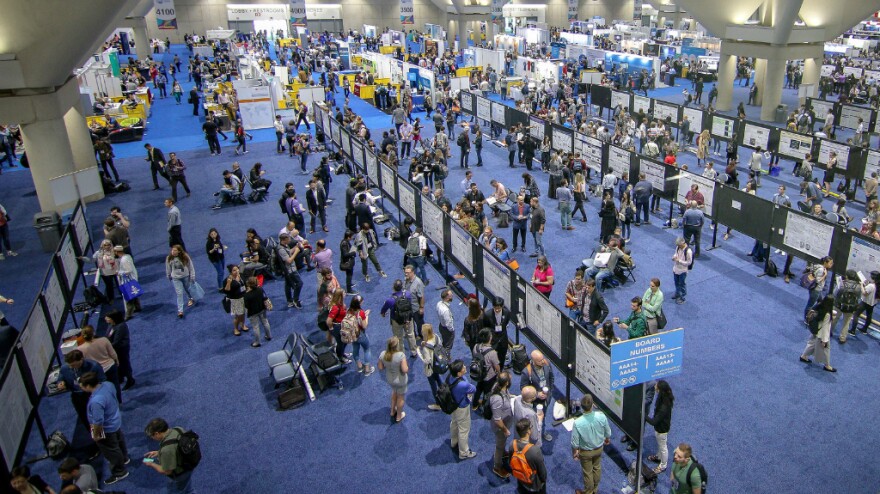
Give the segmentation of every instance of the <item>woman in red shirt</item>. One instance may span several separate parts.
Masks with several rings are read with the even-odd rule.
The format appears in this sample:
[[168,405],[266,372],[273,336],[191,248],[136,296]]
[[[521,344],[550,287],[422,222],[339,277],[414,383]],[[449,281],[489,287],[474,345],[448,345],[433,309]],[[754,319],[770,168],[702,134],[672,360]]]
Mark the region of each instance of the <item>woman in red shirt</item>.
[[534,287],[540,292],[549,298],[554,284],[554,274],[551,266],[550,266],[546,257],[542,255],[538,257],[536,266],[531,281]]
[[336,352],[337,358],[347,364],[351,361],[345,358],[344,351],[346,345],[342,342],[340,333],[342,320],[344,319],[347,311],[344,301],[344,297],[345,291],[338,287],[333,293],[330,302],[330,310],[327,320],[327,324],[333,337],[336,341]]

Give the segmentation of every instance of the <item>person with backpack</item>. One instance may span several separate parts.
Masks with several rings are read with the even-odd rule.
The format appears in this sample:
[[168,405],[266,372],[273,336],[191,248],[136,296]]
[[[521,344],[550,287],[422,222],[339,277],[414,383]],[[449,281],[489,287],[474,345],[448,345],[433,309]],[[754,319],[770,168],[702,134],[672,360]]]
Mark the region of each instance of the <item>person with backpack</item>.
[[675,288],[675,294],[672,298],[678,304],[683,304],[687,293],[686,278],[689,271],[693,263],[693,252],[683,237],[678,237],[676,241],[676,251],[672,257]]
[[865,321],[860,331],[863,333],[867,333],[868,328],[873,318],[873,309],[877,300],[876,295],[876,290],[879,283],[880,285],[880,271],[871,271],[870,277],[865,279],[861,284],[860,288],[861,292],[861,298],[857,309],[854,314],[849,332],[850,335],[855,335],[860,316],[865,313]]
[[507,148],[508,152],[508,159],[510,169],[515,167],[514,161],[516,154],[517,150],[516,129],[513,127],[509,129],[508,134],[504,138],[504,143]]
[[854,269],[848,269],[844,280],[834,295],[834,307],[837,309],[832,318],[830,326],[830,333],[833,334],[838,322],[842,316],[843,321],[841,327],[841,331],[838,339],[839,343],[846,343],[848,333],[848,329],[852,320],[854,312],[858,309],[861,296],[861,288],[857,273]]
[[[469,168],[469,154],[471,146],[471,142],[467,127],[458,135],[456,142],[460,149],[461,154],[460,159],[460,168]],[[452,134],[452,128],[450,128],[450,137]]]
[[815,355],[817,363],[823,363],[825,371],[834,373],[838,371],[830,365],[830,345],[831,323],[835,301],[833,296],[827,295],[808,310],[805,318],[810,331],[811,335],[803,352],[799,359],[804,363],[812,363],[809,357]]
[[507,439],[511,434],[514,423],[511,397],[509,390],[511,383],[511,375],[505,371],[499,374],[489,396],[489,400],[484,407],[483,416],[491,421],[491,427],[495,437],[495,450],[493,458],[493,473],[503,479],[509,478],[510,474],[506,465],[506,451]]
[[580,403],[583,414],[575,420],[572,430],[571,445],[573,458],[581,464],[584,486],[584,490],[575,490],[576,494],[597,494],[602,472],[601,463],[602,452],[604,446],[610,444],[611,431],[607,418],[603,412],[593,409],[593,397],[589,393],[581,398]]
[[488,395],[495,383],[498,374],[501,370],[501,364],[498,359],[498,354],[492,346],[492,331],[488,328],[483,327],[479,332],[477,336],[477,342],[471,349],[472,355],[472,359],[469,370],[471,379],[476,383],[476,391],[473,397],[473,406],[474,410],[479,409],[482,404],[482,399],[484,395]]
[[382,278],[388,277],[382,269],[375,252],[379,245],[378,237],[370,222],[362,222],[361,229],[356,236],[354,244],[361,262],[362,273],[366,282],[370,281],[367,269],[367,260],[371,261],[374,267],[379,273]]
[[424,324],[421,329],[423,338],[418,350],[419,357],[424,365],[424,372],[430,385],[434,402],[428,405],[428,410],[437,411],[442,409],[437,401],[437,391],[442,382],[441,377],[448,369],[448,353],[442,345],[442,341],[440,335],[435,333],[431,324]]
[[[476,392],[476,387],[467,381],[466,377],[468,370],[463,361],[459,359],[452,362],[449,367],[449,373],[444,384],[438,391],[438,400],[444,411],[451,415],[450,428],[450,447],[458,453],[459,461],[474,458],[477,454],[469,448],[468,440],[471,427],[471,400],[468,396]],[[457,406],[449,413],[443,403],[447,401],[446,396]]]
[[383,318],[390,314],[390,319],[392,332],[401,342],[405,341],[411,358],[417,357],[417,346],[413,326],[414,303],[413,298],[410,293],[404,290],[404,284],[402,280],[398,279],[394,281],[391,296],[386,300],[381,309],[380,314]]
[[541,449],[530,443],[529,438],[532,432],[532,424],[526,419],[520,419],[516,424],[517,438],[511,443],[511,448],[508,452],[511,472],[517,480],[517,493],[521,494],[532,493],[546,493],[547,471]]
[[680,443],[674,452],[674,466],[671,474],[672,494],[703,494],[708,480],[705,469],[692,455],[692,449],[690,445],[686,443]]
[[807,303],[804,309],[805,323],[807,314],[809,311],[817,302],[821,298],[829,272],[833,266],[833,259],[829,256],[825,256],[820,261],[820,263],[810,266],[804,272],[800,281],[801,286],[808,289],[809,294]]
[[416,227],[414,232],[406,239],[405,253],[408,265],[412,265],[417,271],[418,277],[424,284],[429,284],[429,279],[425,267],[427,260],[426,253],[428,249],[427,240],[423,233],[422,227]]
[[158,450],[148,452],[144,457],[143,463],[157,472],[168,477],[167,491],[171,494],[191,494],[195,492],[192,481],[192,475],[201,458],[201,454],[198,445],[198,435],[179,427],[171,428],[164,418],[153,418],[146,427],[145,432],[148,437],[160,443]]

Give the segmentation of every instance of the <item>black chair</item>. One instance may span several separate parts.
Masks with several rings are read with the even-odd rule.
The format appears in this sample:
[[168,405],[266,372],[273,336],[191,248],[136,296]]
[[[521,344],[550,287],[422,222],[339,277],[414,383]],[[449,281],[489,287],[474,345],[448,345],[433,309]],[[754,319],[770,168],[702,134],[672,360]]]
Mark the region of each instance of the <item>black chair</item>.
[[305,352],[304,347],[298,339],[294,338],[294,343],[288,360],[279,365],[274,366],[271,370],[276,389],[283,384],[290,384],[294,382],[299,375],[300,369],[305,357]]
[[325,333],[319,332],[317,338],[312,338],[305,340],[303,345],[311,361],[309,369],[314,375],[321,393],[328,387],[332,385],[342,391],[343,385],[339,377],[347,368],[346,364],[338,359],[335,352],[335,345],[326,341]]

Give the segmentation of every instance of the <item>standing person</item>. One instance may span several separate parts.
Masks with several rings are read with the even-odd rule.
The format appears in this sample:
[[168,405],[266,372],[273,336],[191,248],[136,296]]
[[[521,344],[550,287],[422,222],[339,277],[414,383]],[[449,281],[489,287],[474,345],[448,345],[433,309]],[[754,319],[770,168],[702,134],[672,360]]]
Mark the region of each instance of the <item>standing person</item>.
[[642,309],[642,299],[639,297],[634,297],[631,301],[631,313],[626,319],[622,320],[616,316],[613,320],[622,329],[626,330],[630,338],[638,338],[646,335],[647,331],[647,324],[644,312]]
[[130,332],[126,322],[123,313],[117,310],[113,310],[105,315],[104,319],[108,326],[107,337],[111,345],[117,356],[117,380],[120,385],[125,381],[125,385],[122,389],[127,390],[135,385],[135,381],[131,364],[130,353]]
[[411,358],[417,357],[417,346],[413,328],[413,321],[412,321],[416,303],[413,296],[404,289],[404,284],[402,280],[398,279],[394,281],[391,296],[386,300],[381,309],[380,314],[383,318],[390,314],[390,320],[392,332],[400,341],[406,340],[408,346],[408,350]]
[[656,334],[660,328],[658,326],[658,318],[662,311],[662,306],[664,298],[663,292],[660,289],[660,279],[655,277],[650,280],[650,283],[642,298],[643,304],[643,308],[647,322],[648,334]]
[[364,221],[355,241],[355,245],[357,249],[358,255],[361,261],[362,273],[367,283],[371,280],[367,272],[367,260],[369,259],[382,278],[387,278],[386,274],[382,269],[375,252],[379,244],[375,231],[371,227],[370,223]]
[[204,292],[195,280],[195,272],[193,263],[183,247],[180,245],[175,245],[171,247],[170,252],[166,259],[165,265],[166,269],[166,277],[173,283],[177,298],[177,312],[178,318],[183,318],[184,300],[184,294],[186,294],[188,299],[186,303],[186,307],[192,307],[196,302],[202,298]]
[[11,221],[6,209],[0,203],[0,260],[5,260],[4,251],[4,244],[6,255],[13,257],[17,256],[17,253],[13,251],[9,237],[9,221]]
[[507,329],[510,322],[510,311],[504,305],[504,299],[500,297],[493,298],[492,308],[487,308],[483,314],[483,326],[492,330],[492,345],[497,353],[500,364],[504,368],[509,346],[509,339]]
[[427,239],[423,233],[422,227],[416,227],[415,231],[410,235],[406,241],[405,249],[405,253],[407,260],[418,272],[418,276],[422,282],[426,285],[430,282],[425,269],[427,261],[427,252],[428,248]]
[[151,144],[147,143],[144,146],[147,151],[147,158],[144,159],[150,163],[151,176],[154,186],[153,190],[157,190],[160,188],[157,178],[157,174],[160,175],[171,183],[169,177],[165,169],[165,158],[163,153],[159,148],[154,148]]
[[[517,480],[517,494],[546,494],[547,472],[542,451],[537,445],[532,444],[529,439],[533,433],[531,422],[527,419],[522,419],[516,422],[516,439],[512,440],[511,448],[507,453],[511,460],[511,468]],[[524,471],[533,472],[530,478],[525,478]]]
[[412,317],[413,321],[415,335],[420,339],[422,338],[421,332],[421,328],[424,323],[424,314],[426,301],[425,292],[425,285],[422,280],[415,273],[415,268],[411,263],[404,268],[404,289],[411,297],[413,305],[412,309],[413,313]]
[[672,257],[673,263],[673,270],[675,285],[675,294],[672,298],[678,304],[683,304],[687,293],[686,280],[687,275],[693,263],[693,251],[687,244],[683,237],[679,237],[676,241],[676,251]]
[[354,266],[357,255],[353,246],[352,240],[354,235],[351,230],[346,229],[339,248],[340,256],[339,269],[345,273],[345,290],[347,294],[357,294],[358,292],[353,289],[352,279]]
[[240,119],[235,121],[234,136],[235,141],[236,139],[237,145],[235,151],[236,155],[248,153],[247,148],[246,142],[248,138],[253,138],[250,134],[246,132]]
[[[546,358],[543,353],[538,350],[533,350],[530,355],[530,362],[524,370],[521,377],[520,386],[521,390],[525,390],[528,385],[535,389],[536,394],[534,404],[542,406],[544,410],[548,411],[552,410],[552,391],[554,387],[555,378],[552,366]],[[552,441],[552,435],[546,430],[545,425],[546,414],[541,418],[540,431],[534,431],[537,433],[544,431],[543,437],[547,442]]]
[[[375,371],[375,367],[368,365],[371,361],[370,341],[366,333],[369,321],[370,310],[363,311],[362,307],[363,299],[360,295],[355,295],[350,302],[345,318],[355,319],[351,322],[355,324],[357,328],[357,337],[352,343],[353,351],[353,355],[352,359],[357,362],[358,372],[363,373],[365,377],[370,375]],[[363,360],[360,359],[363,350]]]
[[311,179],[308,184],[308,190],[306,194],[307,203],[310,216],[310,227],[309,234],[315,234],[316,218],[319,218],[323,232],[329,232],[326,223],[326,202],[327,198],[323,187],[318,187],[316,179]]
[[834,294],[834,301],[835,311],[831,322],[830,333],[833,335],[838,322],[842,318],[841,331],[838,339],[840,343],[845,343],[853,314],[858,308],[861,295],[861,287],[857,272],[853,269],[847,269],[845,278]]
[[189,92],[188,103],[192,104],[193,116],[199,116],[200,96],[197,87],[194,86]]
[[475,166],[482,167],[483,165],[481,154],[483,146],[483,135],[481,127],[477,126],[474,138],[474,146],[477,158],[477,162]]
[[[460,149],[460,168],[469,168],[469,154],[471,145],[470,138],[467,128],[465,128],[459,135],[456,142]],[[450,125],[450,136],[452,136],[453,125]]]
[[[545,254],[542,240],[546,221],[545,209],[539,204],[539,199],[536,197],[532,197],[530,201],[531,211],[529,223],[535,246],[535,252],[529,256],[534,257],[542,256]],[[523,240],[523,248],[525,243]]]
[[680,443],[678,447],[674,450],[674,454],[673,458],[674,464],[671,477],[673,487],[672,494],[704,494],[705,480],[707,480],[702,478],[701,469],[698,465],[696,459],[692,457],[692,449],[690,445],[686,443]]
[[686,243],[690,244],[692,239],[695,247],[694,258],[699,258],[700,252],[700,243],[701,233],[704,223],[704,215],[697,200],[693,200],[688,203],[688,208],[684,213],[682,218],[683,230],[683,235]]
[[469,351],[478,343],[479,332],[483,327],[483,312],[480,303],[475,297],[467,297],[464,302],[467,306],[468,313],[463,322],[462,337]]
[[185,458],[181,455],[179,446],[181,437],[185,432],[184,428],[177,427],[171,428],[163,418],[153,418],[144,429],[147,437],[159,442],[159,450],[148,452],[144,457],[143,463],[169,479],[166,490],[169,494],[195,494],[192,484],[192,476],[195,466],[188,465]]
[[167,209],[168,207],[166,228],[169,235],[169,246],[172,247],[176,245],[179,245],[185,249],[185,245],[182,238],[181,227],[181,218],[180,211],[175,204],[175,200],[169,197],[165,199],[164,204]]
[[295,260],[300,253],[300,248],[298,243],[290,247],[291,236],[287,234],[281,234],[279,237],[279,245],[277,248],[277,253],[280,257],[283,268],[283,274],[285,282],[284,289],[288,308],[294,307],[299,309],[303,306],[300,301],[300,294],[302,289],[303,283],[297,268]]
[[248,331],[245,321],[245,306],[244,302],[245,282],[241,275],[239,265],[231,264],[226,267],[230,275],[226,279],[223,290],[230,307],[229,313],[232,317],[233,321],[233,334],[239,337],[241,331]]
[[438,328],[442,340],[442,344],[447,354],[450,354],[455,337],[454,316],[450,307],[453,299],[452,289],[445,288],[440,292],[440,299],[436,306],[439,322]]
[[507,438],[511,436],[511,430],[514,424],[510,393],[511,377],[509,373],[505,371],[500,373],[489,395],[489,403],[491,410],[491,427],[495,437],[495,449],[493,459],[493,473],[502,479],[506,479],[510,476],[506,464],[506,450]]
[[865,279],[860,285],[861,295],[859,305],[854,314],[852,320],[852,324],[849,330],[849,335],[855,335],[860,316],[865,313],[865,321],[860,331],[866,334],[873,317],[873,309],[876,302],[876,290],[879,283],[880,285],[880,271],[871,271],[870,277]]
[[[326,325],[330,332],[328,335],[328,342],[331,338],[336,341],[334,348],[337,359],[345,364],[351,363],[345,356],[345,348],[346,344],[342,340],[342,326],[347,314],[347,309],[344,302],[345,293],[340,287],[333,291],[328,303],[330,308],[328,314]],[[324,301],[319,300],[319,306],[324,307]]]
[[573,193],[575,204],[571,214],[581,212],[582,215],[581,222],[587,222],[587,217],[584,208],[584,201],[588,202],[586,181],[582,173],[579,172],[574,175],[574,186]]
[[834,297],[827,295],[816,304],[809,309],[816,312],[815,316],[818,326],[818,331],[811,335],[802,354],[799,358],[801,362],[808,363],[812,363],[809,356],[816,356],[816,363],[822,363],[825,371],[834,373],[838,370],[830,365],[830,345],[831,323],[834,306]]
[[762,146],[758,146],[753,153],[750,158],[749,163],[749,170],[755,173],[756,186],[760,186],[760,178],[762,173],[763,157],[763,151],[761,147]]
[[86,358],[80,350],[74,349],[64,356],[65,365],[60,369],[58,385],[60,390],[71,392],[71,402],[74,409],[81,424],[88,430],[89,424],[87,412],[87,405],[89,397],[87,392],[80,387],[79,380],[85,373],[93,373],[98,376],[99,380],[106,380],[102,367],[98,362]]
[[390,414],[394,423],[399,423],[405,418],[406,414],[403,410],[405,403],[405,397],[407,389],[409,368],[407,360],[400,347],[400,340],[395,336],[393,336],[386,341],[386,350],[380,354],[378,362],[378,370],[385,370],[386,380],[391,388],[391,407]]
[[208,115],[205,122],[202,126],[203,132],[208,143],[211,156],[217,155],[221,155],[221,148],[218,137],[219,126],[215,121],[213,115]]
[[206,244],[206,252],[209,260],[216,271],[217,275],[217,282],[218,290],[222,291],[225,272],[225,251],[228,247],[223,244],[218,231],[216,228],[211,228],[208,233]]
[[94,148],[97,154],[105,176],[109,181],[110,177],[110,171],[112,171],[115,181],[119,182],[119,176],[113,162],[114,155],[112,146],[107,139],[99,139],[94,143]]
[[575,199],[573,193],[569,187],[567,179],[563,178],[559,186],[556,190],[561,219],[561,225],[563,230],[575,230],[574,226],[571,224],[572,216],[572,201]]
[[[488,395],[495,383],[498,374],[501,370],[501,364],[499,361],[497,353],[492,346],[492,330],[488,328],[482,328],[477,335],[477,343],[471,348],[472,356],[474,362],[479,361],[482,370],[482,374],[476,385],[476,391],[473,396],[473,406],[474,410],[478,410],[482,405],[482,400],[484,395]],[[471,377],[476,379],[476,377],[471,369]]]
[[169,159],[166,169],[169,177],[169,181],[172,191],[172,199],[177,203],[177,184],[180,183],[186,192],[186,196],[189,197],[191,193],[189,186],[188,186],[185,174],[186,167],[183,161],[178,158],[177,157],[176,153],[172,152],[169,155]]
[[[119,244],[114,247],[114,253],[117,259],[117,282],[121,286],[131,280],[138,281],[138,274],[131,255],[125,252],[125,248]],[[130,319],[134,313],[141,311],[140,297],[136,297],[129,300],[125,300],[125,320]]]
[[246,280],[245,284],[246,288],[243,298],[246,315],[250,321],[253,329],[253,341],[250,346],[255,347],[261,347],[260,338],[260,328],[263,327],[265,340],[269,341],[272,339],[270,327],[266,312],[272,308],[271,301],[259,285],[256,278],[252,276]]
[[79,383],[82,389],[90,395],[87,408],[91,434],[102,454],[111,465],[111,475],[104,480],[105,485],[111,485],[128,477],[129,473],[125,467],[129,460],[125,437],[122,431],[122,417],[119,407],[119,402],[114,388],[102,382],[96,373],[89,372],[82,376]]
[[93,258],[100,272],[100,276],[105,286],[105,296],[111,304],[114,299],[115,290],[117,283],[118,263],[112,243],[109,239],[102,240],[98,250],[93,254]]
[[552,292],[554,282],[554,273],[545,255],[538,256],[536,267],[531,280],[532,285],[542,294],[546,297],[549,298]]
[[462,360],[458,359],[452,362],[449,367],[449,374],[445,382],[449,385],[452,397],[459,406],[451,415],[450,424],[450,445],[453,451],[457,451],[459,460],[465,460],[473,458],[478,454],[469,448],[469,436],[471,425],[471,402],[469,396],[476,392],[476,387],[466,380],[467,368]]
[[587,330],[595,334],[598,329],[609,313],[608,307],[599,290],[596,289],[596,281],[591,279],[586,279],[582,298],[579,304],[583,321]]
[[654,412],[653,416],[645,418],[646,422],[654,427],[657,444],[658,454],[647,457],[649,461],[658,462],[658,466],[653,469],[654,473],[659,474],[666,470],[668,462],[668,450],[667,443],[668,433],[671,426],[672,411],[674,403],[674,396],[671,388],[667,381],[661,379],[655,383],[656,396]]
[[804,317],[806,321],[807,312],[811,309],[822,296],[828,275],[833,265],[833,260],[830,256],[826,256],[821,259],[819,263],[807,268],[813,280],[812,286],[808,287],[809,295],[807,303],[804,309]]
[[521,252],[525,252],[526,248],[526,235],[527,225],[531,217],[531,206],[525,202],[524,194],[517,195],[517,203],[512,207],[511,216],[513,239],[513,252],[516,252],[518,245],[518,240],[521,239]]
[[571,445],[574,459],[581,464],[584,486],[584,490],[576,490],[576,494],[597,494],[602,472],[601,463],[602,448],[610,443],[611,430],[606,417],[602,411],[593,410],[593,397],[588,394],[581,398],[581,408],[584,414],[575,420],[572,432]]
[[276,115],[273,125],[275,131],[276,139],[276,151],[279,155],[285,151],[284,141],[285,127],[281,115]]
[[514,420],[517,421],[524,419],[528,420],[531,425],[531,432],[530,441],[540,448],[542,444],[541,427],[545,417],[543,406],[539,406],[535,402],[537,396],[537,392],[535,388],[531,386],[526,386],[521,390],[521,395],[514,398],[511,404]]
[[116,391],[116,396],[121,400],[121,392],[119,374],[119,358],[109,339],[105,337],[96,337],[94,327],[90,325],[86,324],[82,329],[81,337],[83,341],[76,349],[80,350],[85,358],[99,363],[107,380],[112,383]]
[[175,80],[172,85],[172,95],[175,100],[177,105],[181,105],[182,92],[182,88],[179,82]]

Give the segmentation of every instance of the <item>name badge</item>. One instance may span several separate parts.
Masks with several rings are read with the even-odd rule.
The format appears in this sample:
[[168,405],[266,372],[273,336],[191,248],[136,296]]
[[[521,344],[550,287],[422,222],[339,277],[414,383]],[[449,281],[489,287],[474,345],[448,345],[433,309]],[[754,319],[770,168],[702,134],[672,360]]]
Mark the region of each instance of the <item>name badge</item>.
[[502,330],[502,326],[500,325],[496,325],[495,328],[495,332],[501,332]]

